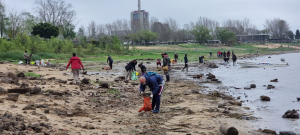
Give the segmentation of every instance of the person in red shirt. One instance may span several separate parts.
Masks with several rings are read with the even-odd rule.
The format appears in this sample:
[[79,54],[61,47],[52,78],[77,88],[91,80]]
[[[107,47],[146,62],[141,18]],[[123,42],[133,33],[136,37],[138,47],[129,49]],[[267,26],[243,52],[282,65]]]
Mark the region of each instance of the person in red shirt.
[[79,84],[79,71],[81,68],[84,69],[84,67],[80,59],[80,58],[77,57],[75,52],[74,54],[73,52],[73,57],[71,58],[70,59],[68,64],[66,68],[66,71],[70,65],[71,64],[72,71],[74,78],[76,82],[76,84]]

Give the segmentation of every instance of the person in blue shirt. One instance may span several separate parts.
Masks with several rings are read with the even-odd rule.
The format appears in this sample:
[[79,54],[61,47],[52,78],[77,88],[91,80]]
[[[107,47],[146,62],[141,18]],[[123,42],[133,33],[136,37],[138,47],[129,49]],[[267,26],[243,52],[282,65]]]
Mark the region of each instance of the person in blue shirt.
[[165,82],[162,76],[158,75],[157,73],[151,72],[147,72],[144,76],[140,77],[140,92],[143,93],[144,93],[146,86],[147,85],[150,89],[151,92],[152,90],[153,97],[152,101],[152,105],[153,113],[159,113],[160,105],[161,94],[162,94],[164,88]]

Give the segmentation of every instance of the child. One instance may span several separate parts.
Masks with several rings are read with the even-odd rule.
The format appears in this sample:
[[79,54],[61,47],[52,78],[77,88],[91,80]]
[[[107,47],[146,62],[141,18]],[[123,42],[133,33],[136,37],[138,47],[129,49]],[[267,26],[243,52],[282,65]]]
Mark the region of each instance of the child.
[[161,59],[158,59],[157,63],[156,64],[158,69],[158,65],[160,65],[161,68]]
[[140,67],[142,74],[143,75],[147,74],[146,73],[147,68],[142,64],[144,63],[141,63],[137,66]]

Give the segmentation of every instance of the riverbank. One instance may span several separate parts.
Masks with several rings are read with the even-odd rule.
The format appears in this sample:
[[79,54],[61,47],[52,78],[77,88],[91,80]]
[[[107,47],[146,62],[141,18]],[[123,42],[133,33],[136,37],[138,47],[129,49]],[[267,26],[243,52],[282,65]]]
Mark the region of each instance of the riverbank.
[[[6,75],[9,71],[15,74],[22,72],[28,72],[32,73],[43,76],[39,78],[29,77],[17,77],[20,84],[28,84],[29,88],[37,87],[41,88],[41,95],[33,92],[30,96],[27,94],[20,94],[17,101],[6,100],[7,94],[1,95],[2,102],[1,117],[5,114],[11,113],[14,116],[19,116],[25,119],[20,122],[26,125],[25,133],[51,132],[55,134],[184,134],[200,134],[209,135],[213,134],[218,135],[222,133],[219,130],[220,125],[226,123],[237,128],[241,134],[261,134],[242,116],[249,116],[241,106],[232,105],[226,100],[221,98],[219,94],[203,94],[198,91],[202,91],[203,87],[199,87],[194,81],[183,80],[185,78],[180,71],[181,68],[174,68],[171,74],[171,82],[166,85],[162,98],[161,112],[157,115],[150,112],[137,113],[139,109],[143,104],[143,99],[139,92],[138,81],[130,81],[128,84],[122,81],[125,63],[119,63],[114,65],[114,70],[99,70],[106,64],[95,64],[85,65],[90,74],[86,75],[80,75],[80,79],[86,78],[90,79],[91,84],[72,85],[72,76],[67,74],[71,71],[60,71],[60,67],[52,68],[29,66],[10,64],[1,64],[0,68],[1,74],[0,80],[7,80]],[[18,83],[10,81],[6,83],[1,83],[1,87],[7,90],[19,87]],[[148,71],[156,71],[156,64],[147,64]],[[227,108],[230,108],[230,113],[224,112],[224,108],[219,108],[218,104],[226,104]],[[106,82],[110,88],[99,87],[99,85],[105,86]],[[38,128],[32,128],[32,124],[37,124]],[[196,71],[190,73],[200,74]],[[199,65],[195,64],[195,68]],[[157,73],[163,74],[161,71]],[[7,133],[12,131],[4,131]]]

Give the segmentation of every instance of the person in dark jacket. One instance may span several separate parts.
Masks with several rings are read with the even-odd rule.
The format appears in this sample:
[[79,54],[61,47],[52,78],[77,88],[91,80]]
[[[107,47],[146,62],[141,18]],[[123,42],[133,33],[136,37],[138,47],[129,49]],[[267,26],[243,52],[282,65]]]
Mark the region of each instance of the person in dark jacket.
[[74,54],[73,52],[73,57],[71,58],[70,59],[68,64],[66,68],[66,71],[70,65],[71,64],[72,71],[74,78],[74,79],[76,82],[76,84],[79,84],[79,71],[81,68],[84,69],[84,67],[80,59],[80,58],[77,57],[75,52]]
[[141,69],[142,75],[145,75],[146,73],[147,68],[142,64],[144,63],[141,63],[137,66]]
[[224,58],[226,58],[226,54],[225,50],[223,54]]
[[170,65],[171,63],[170,59],[167,54],[168,53],[165,53],[161,54],[161,55],[163,59],[163,68],[167,66],[167,68],[168,70],[164,70],[164,73],[166,77],[166,82],[169,82],[170,81],[169,70]]
[[212,56],[212,52],[210,52],[210,60]]
[[204,56],[200,56],[199,59],[199,63],[203,63],[203,60]]
[[186,72],[188,72],[188,61],[187,54],[185,54],[184,60],[185,66],[182,70],[183,72],[186,67]]
[[129,80],[131,78],[133,70],[134,71],[136,71],[135,65],[136,67],[137,62],[138,61],[134,60],[130,62],[125,66],[125,67],[127,74],[126,75],[126,79],[125,77],[126,81],[129,76]]
[[109,62],[110,69],[112,69],[113,60],[111,56],[109,55],[108,54],[107,63]]
[[148,86],[152,92],[153,96],[152,101],[152,105],[153,113],[159,113],[160,105],[161,94],[162,94],[164,88],[165,82],[162,76],[159,75],[153,72],[147,72],[145,75],[140,78],[140,92],[143,93],[144,93],[147,84]]
[[174,56],[175,62],[176,63],[177,63],[178,55],[176,52]]
[[237,64],[236,63],[237,58],[235,54],[232,55],[233,65]]

